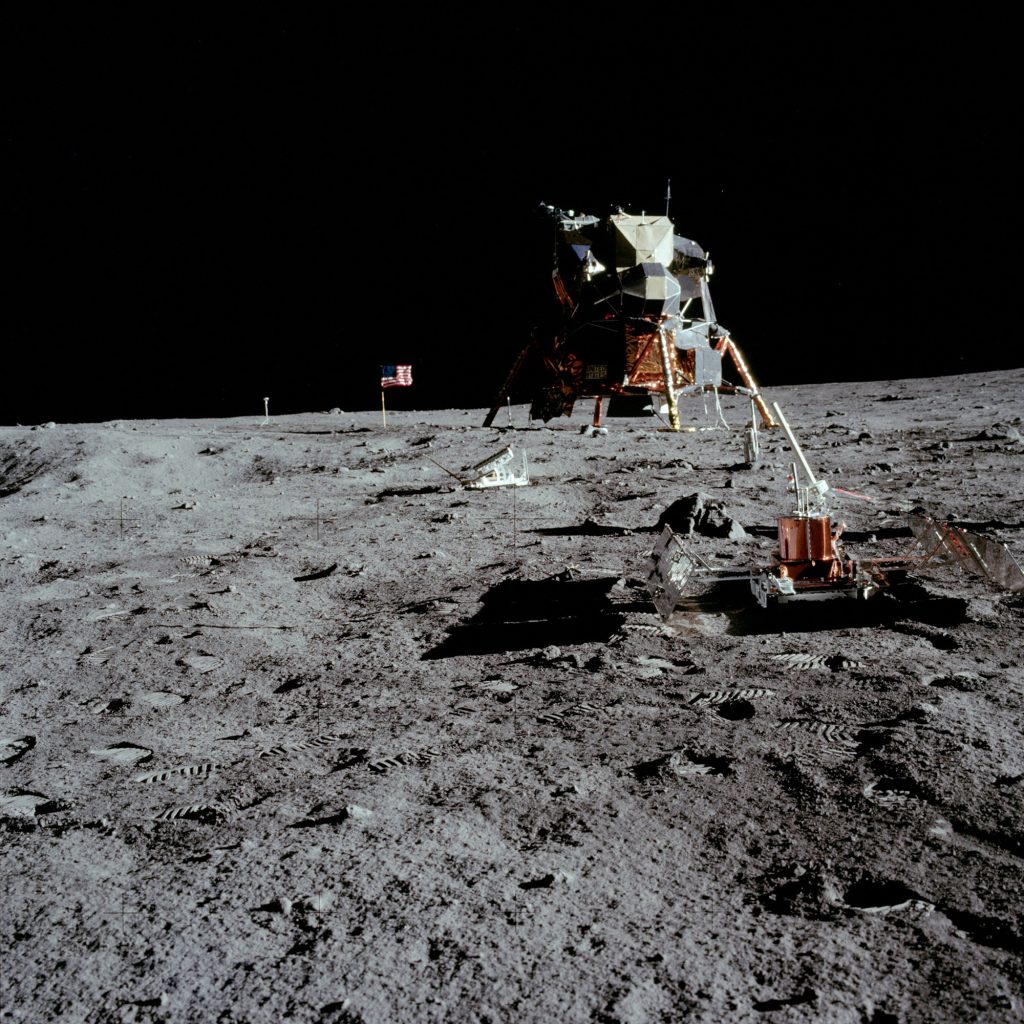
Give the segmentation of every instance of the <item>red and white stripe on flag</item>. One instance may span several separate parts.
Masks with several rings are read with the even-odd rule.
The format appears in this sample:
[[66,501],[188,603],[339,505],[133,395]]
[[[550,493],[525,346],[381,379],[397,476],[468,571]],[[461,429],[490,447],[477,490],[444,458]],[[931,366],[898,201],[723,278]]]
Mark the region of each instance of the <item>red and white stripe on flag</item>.
[[381,388],[398,387],[410,386],[412,383],[412,369],[411,365],[396,365],[392,366],[381,366]]

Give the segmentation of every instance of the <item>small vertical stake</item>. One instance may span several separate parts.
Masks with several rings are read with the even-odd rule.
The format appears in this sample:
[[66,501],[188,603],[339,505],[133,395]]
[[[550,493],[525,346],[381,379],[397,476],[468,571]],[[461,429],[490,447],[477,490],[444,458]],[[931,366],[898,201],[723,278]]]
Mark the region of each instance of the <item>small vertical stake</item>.
[[263,399],[265,410],[265,417],[264,421],[262,425],[267,425],[269,422],[269,397],[264,397]]
[[507,399],[507,405],[508,421],[509,427],[513,427],[513,422],[511,406],[511,401],[510,396]]
[[[117,517],[111,517],[102,521],[116,521],[119,525],[119,540],[123,541],[126,527],[126,523],[131,524],[139,521],[136,517],[130,517],[125,514],[125,497],[121,497],[119,507],[119,513]],[[130,524],[127,528],[131,528]]]
[[[512,714],[513,722],[514,744],[516,751],[521,753],[520,746],[517,706],[517,692],[513,689],[512,698]],[[518,886],[515,891],[514,918],[514,927],[518,930],[520,923],[520,901],[522,893]],[[520,860],[524,856],[522,837],[520,836],[517,844]]]
[[512,492],[512,514],[513,536],[513,552],[515,557],[517,551],[517,518],[516,514],[517,502],[516,492],[518,487],[513,483],[511,488]]
[[115,907],[101,908],[107,913],[120,917],[121,938],[125,938],[126,923],[125,918],[132,914],[143,913],[142,908],[128,909],[125,904],[125,894],[122,890],[120,894],[120,907]]

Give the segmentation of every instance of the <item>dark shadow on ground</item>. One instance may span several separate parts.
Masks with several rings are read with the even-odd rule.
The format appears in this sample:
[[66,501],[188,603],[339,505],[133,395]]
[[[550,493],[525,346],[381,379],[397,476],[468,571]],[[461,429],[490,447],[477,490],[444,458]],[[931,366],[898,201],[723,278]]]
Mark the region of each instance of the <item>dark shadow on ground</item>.
[[421,487],[405,487],[385,488],[377,492],[368,499],[366,503],[375,503],[383,498],[394,497],[406,497],[440,493],[450,493],[456,489],[445,485],[430,485]]
[[[960,624],[967,618],[967,603],[965,599],[933,595],[920,583],[901,575],[892,580],[890,588],[867,600],[842,598],[825,601],[795,601],[765,610],[756,604],[746,580],[723,582],[714,585],[705,592],[680,604],[673,621],[683,621],[687,612],[726,616],[729,624],[724,631],[729,635],[744,636],[799,632],[818,632],[849,628],[886,628],[911,633],[908,623],[919,623],[940,628]],[[942,635],[933,638],[934,645],[941,646]]]
[[606,642],[621,627],[626,606],[612,604],[609,593],[618,581],[615,577],[590,580],[574,580],[555,578],[540,581],[506,580],[493,587],[481,599],[484,606],[470,620],[452,628],[444,641],[423,655],[423,661],[455,656],[499,653],[535,648]]
[[532,529],[526,532],[547,536],[628,536],[634,533],[633,529],[620,526],[600,524],[588,518],[581,524],[562,527],[548,527]]
[[[867,543],[873,539],[878,540],[904,538],[912,538],[913,534],[908,526],[879,528],[871,531],[859,531],[846,529],[843,533],[843,540],[850,543]],[[751,535],[775,538],[778,534],[778,527],[776,523],[772,525],[756,525],[746,527],[747,533]]]

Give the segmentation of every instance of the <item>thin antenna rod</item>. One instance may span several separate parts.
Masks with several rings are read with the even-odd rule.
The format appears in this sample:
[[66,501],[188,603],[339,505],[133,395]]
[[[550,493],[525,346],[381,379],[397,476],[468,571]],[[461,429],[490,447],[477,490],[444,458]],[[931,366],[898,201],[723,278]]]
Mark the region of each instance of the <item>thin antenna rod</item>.
[[665,214],[668,218],[670,210],[671,190],[671,178],[667,178],[667,189],[665,198],[666,202],[666,210]]
[[516,505],[516,495],[517,487],[513,482],[512,491],[512,517],[513,547],[514,557],[517,552],[517,528]]
[[803,451],[791,429],[777,402],[773,402],[773,409],[794,453],[797,457],[801,467],[804,471],[811,487],[818,488],[818,481],[805,456]]
[[449,469],[436,460],[429,456],[425,456],[425,458],[436,466],[461,483],[463,482],[462,477]]

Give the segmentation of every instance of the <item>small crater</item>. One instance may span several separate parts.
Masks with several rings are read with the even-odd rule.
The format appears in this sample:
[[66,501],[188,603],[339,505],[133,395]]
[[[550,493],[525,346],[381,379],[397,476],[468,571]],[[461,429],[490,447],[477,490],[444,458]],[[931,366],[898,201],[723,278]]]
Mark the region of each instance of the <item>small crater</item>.
[[638,781],[648,781],[673,777],[682,777],[700,775],[726,776],[732,774],[731,759],[689,749],[684,751],[675,751],[657,758],[630,766],[630,770]]
[[738,721],[752,718],[756,715],[756,710],[753,704],[746,700],[737,700],[721,704],[716,709],[718,716],[729,721]]
[[843,899],[847,906],[867,912],[882,913],[907,907],[914,903],[921,904],[926,903],[921,896],[901,882],[896,880],[877,881],[865,878],[850,886],[844,894]]
[[85,706],[92,714],[114,714],[125,710],[131,706],[129,701],[122,698],[115,698],[111,699],[103,698],[97,698],[86,703]]
[[981,676],[970,672],[959,672],[949,675],[942,675],[926,680],[926,685],[944,689],[951,689],[961,692],[977,692],[984,687],[985,681]]
[[540,888],[548,888],[555,882],[555,875],[548,873],[541,877],[536,879],[519,882],[518,887],[523,890],[530,890]]
[[324,813],[314,811],[304,819],[294,822],[286,827],[293,828],[312,828],[342,824],[348,820],[350,813],[346,807],[339,811]]

